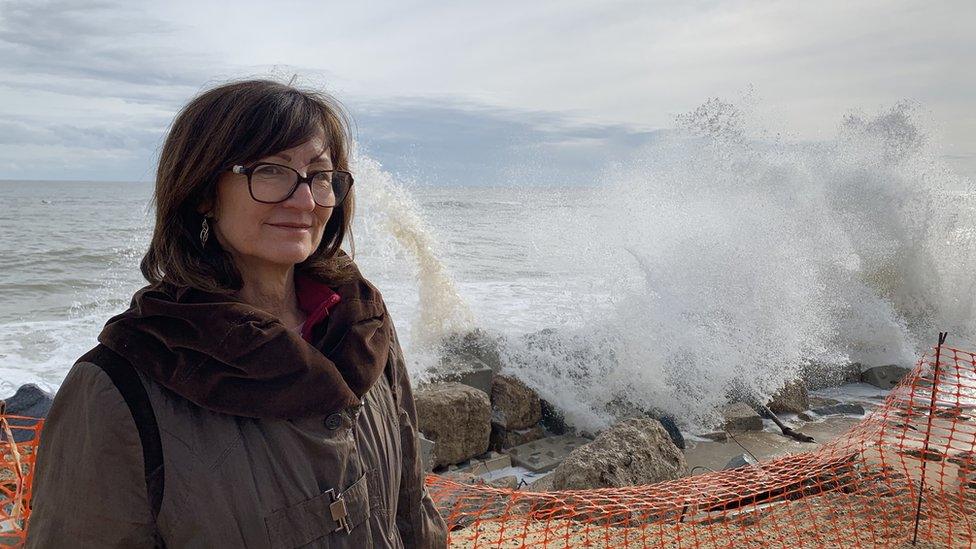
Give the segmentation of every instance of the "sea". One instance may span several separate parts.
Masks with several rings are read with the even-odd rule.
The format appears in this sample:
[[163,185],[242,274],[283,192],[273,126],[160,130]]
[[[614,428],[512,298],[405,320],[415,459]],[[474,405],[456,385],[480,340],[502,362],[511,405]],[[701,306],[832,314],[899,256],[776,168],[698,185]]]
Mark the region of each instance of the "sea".
[[[540,186],[514,179],[494,185],[431,185],[388,172],[375,158],[355,157],[356,211],[353,238],[345,243],[365,275],[382,291],[401,337],[415,379],[423,380],[438,359],[439,342],[453,333],[479,330],[499,343],[505,369],[519,376],[583,427],[599,427],[612,421],[611,404],[622,400],[671,414],[690,427],[714,423],[731,386],[767,396],[811,365],[841,369],[848,363],[913,365],[935,342],[939,331],[950,331],[949,343],[971,350],[976,342],[976,202],[972,179],[948,168],[912,113],[892,111],[874,118],[846,120],[834,137],[814,142],[755,132],[702,113],[665,132],[630,161],[606,167],[600,180],[586,185]],[[152,233],[152,182],[64,181],[0,181],[0,399],[28,382],[55,392],[74,361],[92,347],[106,319],[126,309],[132,294],[145,284],[138,266]]]

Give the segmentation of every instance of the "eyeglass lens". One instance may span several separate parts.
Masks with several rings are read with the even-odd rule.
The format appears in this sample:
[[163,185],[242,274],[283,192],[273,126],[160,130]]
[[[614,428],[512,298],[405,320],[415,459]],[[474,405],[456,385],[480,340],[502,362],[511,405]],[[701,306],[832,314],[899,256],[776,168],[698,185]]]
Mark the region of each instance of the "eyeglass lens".
[[[251,192],[254,199],[263,202],[273,203],[285,201],[293,192],[300,176],[297,172],[286,167],[269,164],[263,164],[255,167],[251,174],[250,180]],[[343,200],[351,185],[351,178],[347,173],[338,171],[324,171],[314,174],[310,184],[312,196],[316,204],[327,207],[335,206]]]

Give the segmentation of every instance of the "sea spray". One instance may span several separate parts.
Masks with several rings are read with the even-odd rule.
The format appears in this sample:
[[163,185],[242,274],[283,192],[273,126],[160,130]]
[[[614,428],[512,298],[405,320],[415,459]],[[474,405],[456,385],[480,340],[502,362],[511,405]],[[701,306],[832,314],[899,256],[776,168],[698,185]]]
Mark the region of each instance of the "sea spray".
[[[612,308],[579,327],[508,339],[506,354],[510,368],[566,413],[570,421],[589,430],[608,425],[621,401],[640,409],[672,414],[690,428],[705,428],[719,421],[717,411],[733,387],[764,400],[809,364],[838,367],[851,362],[912,364],[919,352],[930,346],[937,328],[951,330],[960,341],[973,340],[973,245],[971,184],[942,169],[911,104],[901,104],[874,117],[846,116],[835,140],[817,143],[754,137],[742,112],[722,101],[711,101],[678,120],[678,129],[665,132],[630,164],[609,169],[605,183],[588,192],[593,215],[549,219],[560,226],[563,238],[537,244],[561,249],[569,262],[603,266]],[[556,232],[541,226],[526,229],[530,234],[551,235]]]
[[355,231],[365,236],[370,248],[370,255],[381,257],[379,269],[402,269],[408,264],[414,275],[418,302],[407,345],[415,356],[415,374],[421,377],[437,358],[436,347],[450,334],[467,332],[474,327],[473,315],[458,291],[442,260],[442,253],[414,197],[376,161],[364,155],[357,155],[354,161],[357,176],[356,195],[358,215]]

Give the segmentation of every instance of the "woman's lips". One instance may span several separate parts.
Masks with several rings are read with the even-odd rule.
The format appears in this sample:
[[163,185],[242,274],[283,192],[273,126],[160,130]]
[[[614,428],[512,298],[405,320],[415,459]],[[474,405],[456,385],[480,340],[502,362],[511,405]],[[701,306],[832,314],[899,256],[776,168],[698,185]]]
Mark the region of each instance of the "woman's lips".
[[280,230],[297,233],[310,231],[311,227],[310,225],[299,224],[293,223],[269,223],[270,226]]

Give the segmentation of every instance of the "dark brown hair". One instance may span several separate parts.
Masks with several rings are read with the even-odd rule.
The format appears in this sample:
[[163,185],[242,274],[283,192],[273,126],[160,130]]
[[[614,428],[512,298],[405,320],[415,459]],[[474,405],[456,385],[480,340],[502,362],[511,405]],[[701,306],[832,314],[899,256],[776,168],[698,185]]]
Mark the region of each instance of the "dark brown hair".
[[[222,85],[199,94],[181,110],[171,126],[159,159],[154,196],[156,219],[150,246],[141,263],[142,274],[152,284],[162,282],[220,293],[234,293],[242,287],[242,278],[230,255],[211,237],[203,247],[199,238],[203,216],[199,211],[202,205],[213,204],[216,196],[216,183],[221,173],[236,164],[244,165],[301,144],[323,131],[334,169],[349,170],[350,122],[343,108],[328,95],[267,80],[246,80]],[[353,192],[332,212],[319,247],[295,269],[327,282],[340,283],[351,277],[349,257],[339,250],[346,234],[350,233],[354,206]]]

